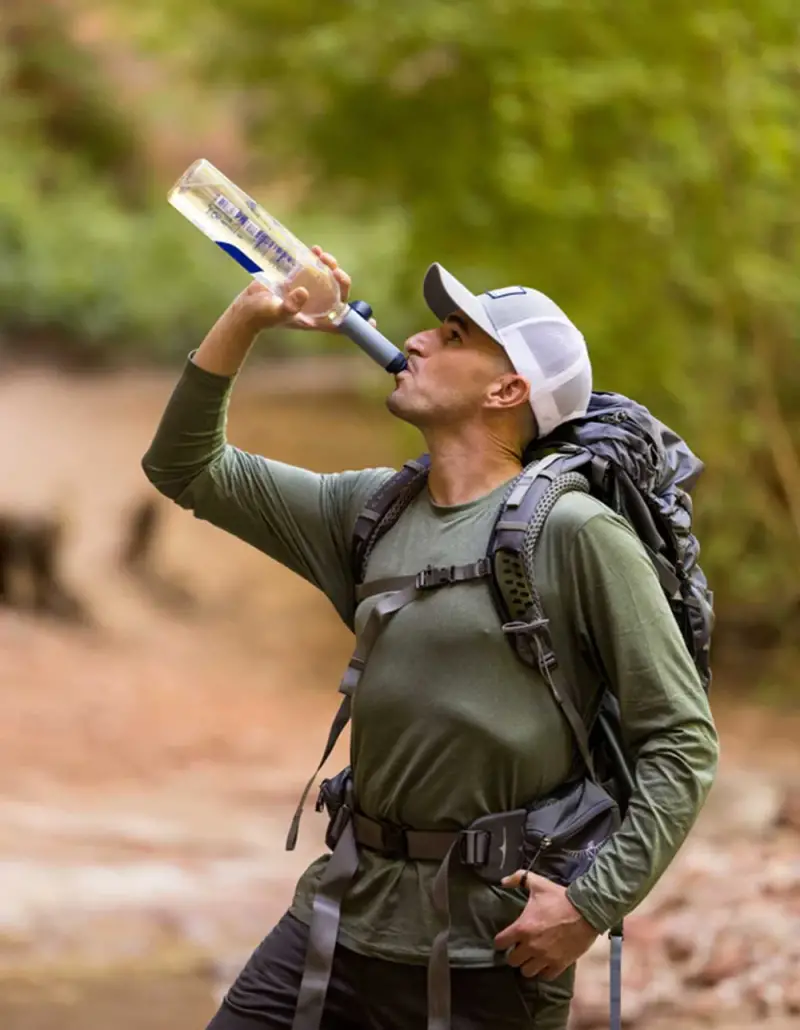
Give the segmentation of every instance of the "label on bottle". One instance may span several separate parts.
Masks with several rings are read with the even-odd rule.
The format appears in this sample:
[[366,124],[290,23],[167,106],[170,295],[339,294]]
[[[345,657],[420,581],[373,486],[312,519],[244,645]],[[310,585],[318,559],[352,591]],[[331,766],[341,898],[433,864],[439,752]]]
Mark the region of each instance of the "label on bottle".
[[233,203],[225,197],[218,194],[212,204],[235,225],[236,235],[243,233],[250,238],[251,245],[256,252],[267,256],[270,262],[288,273],[298,266],[298,262],[263,229],[253,221]]

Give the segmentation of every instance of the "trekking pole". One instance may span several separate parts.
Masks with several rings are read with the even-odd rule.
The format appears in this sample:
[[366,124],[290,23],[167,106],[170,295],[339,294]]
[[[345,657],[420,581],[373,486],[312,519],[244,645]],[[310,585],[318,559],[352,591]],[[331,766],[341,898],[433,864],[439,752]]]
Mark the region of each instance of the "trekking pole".
[[[623,921],[619,925],[610,929],[609,934],[611,952],[610,959],[610,1030],[621,1030],[622,1022],[621,1004],[622,982],[622,948],[624,936]],[[624,783],[628,798],[635,788],[634,776],[627,757],[624,753],[606,713],[600,712],[597,717],[603,733],[610,748],[617,771]]]

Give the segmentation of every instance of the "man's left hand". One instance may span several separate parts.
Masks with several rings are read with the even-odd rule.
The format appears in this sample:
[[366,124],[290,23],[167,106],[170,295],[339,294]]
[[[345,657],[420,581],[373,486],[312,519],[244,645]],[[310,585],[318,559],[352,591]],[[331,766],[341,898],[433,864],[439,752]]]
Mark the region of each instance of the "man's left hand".
[[538,875],[528,872],[518,871],[502,880],[502,887],[525,886],[529,892],[529,900],[519,918],[495,937],[495,946],[502,950],[512,949],[507,959],[512,966],[519,967],[525,977],[539,976],[546,980],[553,980],[578,960],[589,948],[599,934],[580,914],[566,897],[566,889]]

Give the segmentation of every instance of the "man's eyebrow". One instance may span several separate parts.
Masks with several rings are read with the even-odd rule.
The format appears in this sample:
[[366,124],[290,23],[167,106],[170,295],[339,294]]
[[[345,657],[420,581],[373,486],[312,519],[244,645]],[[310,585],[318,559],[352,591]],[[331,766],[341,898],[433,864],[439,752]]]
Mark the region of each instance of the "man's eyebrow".
[[454,313],[448,316],[445,320],[445,322],[451,322],[456,324],[465,334],[469,335],[469,324],[461,315]]

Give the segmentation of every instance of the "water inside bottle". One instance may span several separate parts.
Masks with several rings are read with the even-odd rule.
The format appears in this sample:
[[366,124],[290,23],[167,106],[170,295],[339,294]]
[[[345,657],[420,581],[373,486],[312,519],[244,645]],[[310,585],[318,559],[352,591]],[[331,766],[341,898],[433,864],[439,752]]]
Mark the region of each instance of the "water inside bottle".
[[[312,251],[254,201],[221,175],[219,182],[203,180],[200,175],[193,181],[189,170],[169,193],[169,202],[191,222],[230,255],[258,281],[281,298],[302,285],[310,295],[302,313],[312,316],[327,315],[337,323],[348,308],[341,300],[338,284],[330,269],[319,261]],[[205,170],[213,167],[204,162]]]

